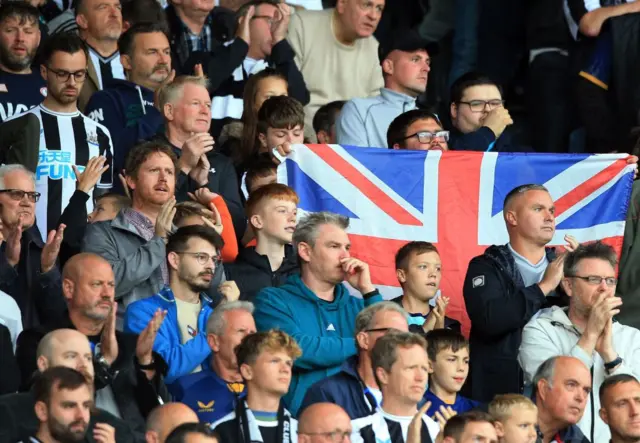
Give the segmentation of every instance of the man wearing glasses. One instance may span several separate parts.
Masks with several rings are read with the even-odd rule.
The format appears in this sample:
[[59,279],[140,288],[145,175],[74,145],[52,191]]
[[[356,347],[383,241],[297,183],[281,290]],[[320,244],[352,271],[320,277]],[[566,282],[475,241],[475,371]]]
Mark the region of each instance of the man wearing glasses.
[[[37,140],[38,144],[26,147],[31,153],[37,151],[36,182],[36,191],[42,194],[36,205],[36,223],[41,234],[45,237],[49,231],[57,229],[60,217],[76,189],[76,171],[82,172],[92,158],[101,156],[105,157],[105,166],[96,187],[97,192],[112,188],[113,178],[111,169],[113,148],[108,130],[81,113],[78,109],[77,104],[80,91],[87,76],[87,50],[82,40],[75,35],[62,33],[50,37],[42,50],[40,73],[47,83],[47,96],[40,105],[15,118],[26,119],[34,115],[40,122],[40,136]],[[86,197],[87,212],[93,211],[93,192],[89,192]]]
[[452,124],[451,139],[451,150],[481,151],[511,151],[509,134],[504,134],[506,127],[513,124],[513,120],[505,107],[500,87],[490,79],[478,73],[472,72],[461,76],[451,87],[451,103],[450,112]]
[[434,150],[445,151],[449,150],[448,142],[450,135],[449,131],[445,131],[437,115],[422,109],[416,109],[404,113],[395,118],[391,123],[387,132],[387,145],[390,149],[399,150]]
[[[169,366],[165,382],[171,383],[181,376],[200,371],[202,365],[212,352],[207,341],[206,323],[213,309],[213,300],[206,294],[210,287],[216,267],[221,265],[220,252],[224,241],[214,229],[204,226],[194,225],[180,228],[170,236],[166,246],[169,275],[169,284],[154,296],[130,304],[126,311],[124,325],[125,332],[140,334],[159,309],[168,312],[166,321],[160,327],[154,350],[160,354]],[[239,292],[233,282],[224,282],[220,290],[227,300],[238,300]]]
[[[543,310],[524,327],[518,359],[525,374],[526,383],[531,383],[538,367],[547,359],[556,356],[569,356],[578,358],[593,372],[593,392],[597,393],[602,382],[610,376],[621,374],[640,376],[640,330],[617,323],[614,318],[620,311],[622,300],[615,296],[617,256],[611,247],[600,242],[579,246],[565,257],[563,277],[561,284],[570,299],[569,308],[554,307]],[[609,428],[599,417],[600,399],[592,393],[593,399],[587,402],[587,408],[578,426],[594,442],[607,441],[611,438]]]
[[22,165],[2,165],[0,170],[0,290],[14,298],[20,308],[23,326],[26,329],[57,320],[63,316],[67,308],[62,295],[60,271],[56,263],[64,228],[60,228],[56,234],[48,238],[47,243],[43,243],[41,233],[35,225],[35,206],[41,195],[35,189],[35,176]]
[[317,382],[309,388],[304,398],[300,410],[305,411],[302,416],[315,405],[327,402],[340,406],[349,416],[353,420],[374,414],[377,408],[382,402],[382,394],[372,369],[371,354],[376,342],[391,330],[409,332],[408,314],[399,304],[386,301],[377,303],[364,309],[355,318],[355,338],[358,354],[347,358],[340,368],[340,372]]

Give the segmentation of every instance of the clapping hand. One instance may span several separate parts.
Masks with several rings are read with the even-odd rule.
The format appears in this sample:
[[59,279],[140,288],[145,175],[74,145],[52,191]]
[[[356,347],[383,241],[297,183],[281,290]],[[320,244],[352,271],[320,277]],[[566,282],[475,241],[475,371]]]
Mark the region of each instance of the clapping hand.
[[47,240],[41,252],[41,273],[47,273],[55,266],[60,250],[66,225],[60,224],[57,230],[50,231],[47,237]]
[[109,165],[105,165],[106,157],[101,156],[90,158],[82,173],[80,172],[76,165],[72,165],[72,168],[76,176],[77,184],[77,189],[87,194],[93,189],[100,179],[103,173],[109,169]]
[[136,355],[139,365],[150,365],[153,361],[153,355],[152,357],[153,348],[158,331],[167,314],[167,310],[157,309],[154,315],[145,328],[138,337],[136,348]]

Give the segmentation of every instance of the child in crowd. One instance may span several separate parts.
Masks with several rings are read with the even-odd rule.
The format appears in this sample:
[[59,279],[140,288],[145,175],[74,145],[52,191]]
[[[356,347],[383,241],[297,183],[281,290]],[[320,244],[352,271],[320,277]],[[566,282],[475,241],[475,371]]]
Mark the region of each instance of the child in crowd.
[[316,134],[319,143],[326,144],[333,144],[337,143],[337,138],[336,134],[335,123],[346,101],[333,101],[320,107],[313,118],[313,128]]
[[269,157],[262,156],[248,168],[245,179],[246,190],[249,196],[259,188],[267,184],[276,183],[277,179],[277,164]]
[[538,411],[536,405],[528,398],[519,394],[503,394],[495,397],[488,406],[489,412],[495,420],[495,426],[497,434],[499,438],[499,443],[535,443],[537,440],[537,434],[536,427],[538,419]]
[[460,322],[446,317],[446,309],[449,302],[448,297],[438,296],[442,273],[442,266],[439,252],[433,244],[422,241],[414,241],[408,243],[398,250],[395,260],[397,277],[403,290],[403,295],[392,300],[402,306],[410,315],[409,326],[410,332],[425,333],[435,329],[447,328],[460,331]]
[[299,144],[304,143],[304,109],[301,103],[292,97],[284,96],[274,96],[267,99],[262,105],[258,113],[257,134],[257,139],[260,153],[270,153],[275,147],[285,143],[294,144]]
[[242,299],[252,301],[256,294],[265,287],[278,286],[284,283],[289,276],[299,273],[299,268],[297,255],[291,243],[296,224],[298,197],[294,190],[284,184],[272,183],[263,186],[253,192],[247,201],[246,210],[250,225],[256,237],[256,247],[247,247],[240,250],[236,261],[225,266],[227,278],[231,280],[236,279],[240,290]]
[[465,382],[469,371],[469,343],[459,332],[447,329],[437,329],[427,333],[427,352],[429,360],[429,370],[430,376],[428,388],[424,399],[432,403],[426,414],[432,417],[439,411],[441,406],[449,406],[456,412],[460,414],[476,408],[481,404],[477,402],[466,398],[458,394]]

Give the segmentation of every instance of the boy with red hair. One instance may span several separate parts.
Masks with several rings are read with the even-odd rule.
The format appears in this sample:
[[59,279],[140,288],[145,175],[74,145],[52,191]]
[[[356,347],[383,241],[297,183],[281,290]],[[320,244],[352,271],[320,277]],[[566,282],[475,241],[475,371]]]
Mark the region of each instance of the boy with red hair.
[[296,225],[297,207],[299,200],[298,196],[293,189],[283,184],[273,183],[261,187],[253,192],[248,199],[246,209],[249,223],[255,234],[256,246],[241,249],[235,263],[225,265],[227,279],[237,280],[241,294],[241,299],[252,301],[256,294],[263,288],[283,284],[289,276],[300,272],[296,253],[291,244],[292,238]]

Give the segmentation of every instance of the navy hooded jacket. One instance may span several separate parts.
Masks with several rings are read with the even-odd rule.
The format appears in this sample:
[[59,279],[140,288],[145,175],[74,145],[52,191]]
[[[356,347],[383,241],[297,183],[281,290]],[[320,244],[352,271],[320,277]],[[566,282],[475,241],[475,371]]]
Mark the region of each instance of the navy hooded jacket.
[[140,141],[148,139],[155,135],[163,124],[163,117],[154,105],[154,91],[126,80],[119,80],[115,79],[109,83],[109,88],[96,92],[91,98],[84,113],[94,120],[106,126],[112,136],[114,151],[114,174],[121,172],[124,167],[125,158],[131,148]]

